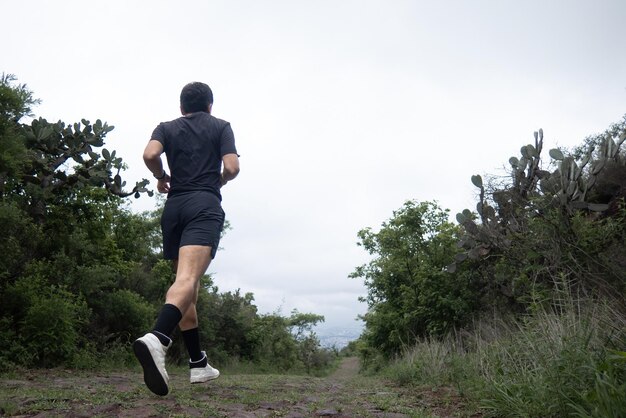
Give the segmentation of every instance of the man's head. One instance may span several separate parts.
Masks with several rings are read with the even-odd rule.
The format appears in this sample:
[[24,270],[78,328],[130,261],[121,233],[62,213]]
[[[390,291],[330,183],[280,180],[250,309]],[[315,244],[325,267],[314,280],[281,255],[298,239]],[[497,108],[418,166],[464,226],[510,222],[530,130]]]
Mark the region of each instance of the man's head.
[[188,84],[182,89],[180,97],[180,103],[182,114],[192,113],[201,111],[210,113],[210,109],[213,102],[213,93],[208,85],[200,82],[193,82]]

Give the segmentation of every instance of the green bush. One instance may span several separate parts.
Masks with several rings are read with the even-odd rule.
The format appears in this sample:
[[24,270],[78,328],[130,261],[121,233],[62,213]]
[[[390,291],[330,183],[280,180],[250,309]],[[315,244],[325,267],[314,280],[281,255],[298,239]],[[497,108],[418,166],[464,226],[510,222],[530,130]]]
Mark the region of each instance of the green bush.
[[5,317],[6,318],[0,318],[0,372],[5,372],[10,370],[19,365],[29,364],[32,358],[31,354],[28,350],[22,343],[18,336],[17,331],[18,325],[9,318]]
[[116,339],[123,342],[131,341],[143,335],[146,331],[150,330],[156,317],[156,311],[152,305],[147,302],[140,296],[130,290],[120,289],[103,294],[98,303],[98,308],[101,322],[100,326],[102,332],[109,336],[109,340]]
[[21,273],[24,265],[36,251],[38,243],[42,241],[43,235],[40,227],[35,224],[15,203],[1,201],[0,204],[0,229],[3,233],[3,237],[0,241],[0,289],[8,282],[17,275]]
[[21,338],[25,347],[33,355],[30,366],[41,367],[49,367],[69,362],[77,352],[80,339],[80,328],[87,320],[89,313],[85,302],[68,292],[61,289],[52,289],[48,292],[38,295],[32,300],[22,324]]
[[448,212],[433,202],[422,202],[408,201],[385,222],[377,233],[368,228],[359,231],[360,245],[375,258],[367,264],[358,267],[349,277],[363,279],[369,294],[362,300],[368,303],[368,311],[363,317],[367,329],[362,338],[372,349],[379,350],[387,359],[421,338],[444,335],[451,330],[468,322],[479,308],[477,287],[470,270],[461,270],[455,275],[445,272],[445,267],[453,261],[457,248],[456,242],[460,230],[448,221]]

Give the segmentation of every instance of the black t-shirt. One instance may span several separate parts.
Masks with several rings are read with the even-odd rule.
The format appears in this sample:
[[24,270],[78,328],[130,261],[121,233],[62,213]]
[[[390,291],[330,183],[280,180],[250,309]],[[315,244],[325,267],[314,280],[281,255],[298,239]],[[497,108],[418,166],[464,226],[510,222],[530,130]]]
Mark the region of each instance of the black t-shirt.
[[221,199],[220,189],[221,185],[220,181],[222,158],[225,154],[237,153],[232,129],[229,123],[223,120],[216,118],[205,112],[196,112],[168,122],[160,123],[153,132],[151,139],[159,141],[163,146],[171,173],[170,196],[179,193],[191,191],[209,191],[215,194]]

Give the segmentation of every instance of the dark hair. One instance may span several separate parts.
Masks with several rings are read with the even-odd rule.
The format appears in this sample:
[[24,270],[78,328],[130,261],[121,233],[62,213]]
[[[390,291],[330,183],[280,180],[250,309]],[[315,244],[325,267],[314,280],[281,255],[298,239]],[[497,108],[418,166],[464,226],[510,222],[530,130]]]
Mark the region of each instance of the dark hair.
[[209,105],[213,103],[213,93],[208,85],[200,82],[193,82],[188,84],[182,89],[180,97],[180,102],[183,112],[190,113],[202,111],[206,112]]

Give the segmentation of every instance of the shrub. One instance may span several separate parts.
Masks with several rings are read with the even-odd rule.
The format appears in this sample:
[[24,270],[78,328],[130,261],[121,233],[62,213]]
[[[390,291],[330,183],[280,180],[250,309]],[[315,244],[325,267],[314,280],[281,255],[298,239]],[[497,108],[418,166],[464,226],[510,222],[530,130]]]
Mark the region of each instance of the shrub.
[[112,337],[121,341],[126,341],[133,340],[143,335],[151,327],[156,316],[156,311],[152,305],[147,302],[140,296],[130,290],[121,289],[103,294],[99,302],[99,313],[101,317],[101,330]]
[[80,337],[80,328],[88,316],[88,310],[84,301],[61,289],[49,289],[51,291],[36,295],[26,313],[22,328],[21,338],[32,357],[30,366],[48,367],[69,362],[78,350],[78,344]]
[[535,316],[515,323],[509,329],[505,329],[502,336],[492,343],[479,345],[478,359],[482,366],[480,373],[485,382],[481,395],[483,407],[496,413],[511,416],[566,416],[572,412],[568,404],[574,399],[579,399],[587,388],[592,385],[594,378],[593,365],[597,359],[605,354],[601,335],[597,327],[599,318],[595,315],[586,319],[573,312],[562,314],[550,312],[541,312]]
[[626,320],[623,314],[610,308],[606,303],[590,300],[574,303],[570,296],[569,303],[555,302],[560,309],[539,309],[533,314],[520,319],[483,321],[477,324],[473,330],[442,340],[423,340],[410,349],[384,369],[384,374],[401,384],[427,385],[453,385],[482,407],[486,414],[501,417],[559,417],[566,416],[595,417],[622,416],[624,412],[624,390],[626,386],[626,353],[615,352],[615,347],[623,347],[626,343]]

